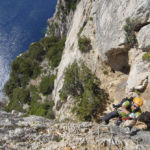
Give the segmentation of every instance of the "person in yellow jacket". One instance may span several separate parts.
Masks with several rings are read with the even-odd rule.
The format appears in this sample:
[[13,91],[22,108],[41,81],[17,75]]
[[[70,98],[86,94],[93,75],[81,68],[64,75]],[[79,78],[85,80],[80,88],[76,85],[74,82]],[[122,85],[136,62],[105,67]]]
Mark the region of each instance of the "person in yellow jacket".
[[[129,120],[127,119],[133,120],[130,123],[130,124],[127,128],[128,131],[126,132],[130,132],[131,128],[135,125],[137,120],[140,116],[142,113],[141,108],[139,108],[143,105],[143,101],[140,97],[136,97],[131,100],[126,99],[121,105],[120,107],[116,108],[116,111],[114,111],[106,115],[105,115],[103,120],[105,121],[105,124],[108,124],[110,119],[117,117],[118,117],[118,122],[117,120],[116,125],[121,125],[119,124],[123,121],[121,120]],[[117,106],[116,104],[115,106]]]

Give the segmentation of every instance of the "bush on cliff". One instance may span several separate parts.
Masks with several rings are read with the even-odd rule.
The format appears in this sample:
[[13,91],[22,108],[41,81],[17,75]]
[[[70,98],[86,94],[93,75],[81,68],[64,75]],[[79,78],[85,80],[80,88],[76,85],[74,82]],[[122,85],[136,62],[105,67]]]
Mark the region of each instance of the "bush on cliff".
[[65,0],[66,7],[68,14],[72,9],[74,11],[75,10],[77,5],[80,1],[81,0]]
[[41,102],[37,102],[36,100],[32,100],[31,103],[29,110],[29,113],[28,114],[32,115],[41,116],[51,119],[55,119],[55,115],[52,109],[54,105],[54,102],[52,101],[43,103]]
[[124,25],[124,28],[123,26],[125,32],[127,33],[125,33],[126,37],[126,44],[130,47],[132,47],[137,44],[137,38],[136,40],[135,30],[136,26],[140,23],[139,19],[133,19],[127,18],[126,21],[126,25]]
[[64,84],[60,92],[60,96],[65,102],[69,94],[75,98],[75,102],[74,103],[75,105],[72,111],[78,116],[80,120],[91,120],[93,116],[97,115],[98,112],[101,105],[102,105],[102,101],[104,94],[104,92],[98,87],[98,83],[99,83],[97,79],[83,63],[79,65],[78,66],[77,62],[75,62],[67,68],[64,74],[65,75],[64,80]]
[[71,10],[72,11],[75,11],[77,4],[81,1],[79,0],[65,0],[65,1],[64,5],[61,0],[60,3],[58,7],[57,16],[59,16],[61,12],[62,15],[65,15],[63,17],[65,20],[65,16],[69,14]]
[[31,78],[36,78],[41,72],[41,67],[39,65],[40,62],[42,61],[45,54],[45,51],[44,51],[42,46],[38,41],[30,46],[29,50],[20,56],[15,59],[12,63],[11,68],[10,78],[6,84],[5,83],[4,89],[4,93],[6,93],[6,95],[10,96],[10,99],[14,88],[20,87],[24,87],[25,88]]
[[85,37],[79,37],[78,41],[79,49],[81,52],[86,53],[84,52],[89,52],[89,51],[91,48],[91,40],[89,38]]
[[40,92],[44,94],[45,95],[47,95],[51,93],[54,87],[54,82],[55,76],[54,75],[50,75],[50,76],[43,77],[40,84]]
[[12,97],[9,104],[8,105],[6,109],[8,111],[10,111],[14,109],[21,112],[24,112],[23,108],[23,104],[30,104],[30,95],[29,90],[28,90],[21,88],[17,88],[13,89]]
[[145,61],[149,61],[150,63],[150,52],[146,52],[142,57],[143,60]]
[[52,45],[46,48],[48,48],[47,53],[46,55],[50,62],[51,67],[54,68],[58,66],[61,60],[62,54],[65,44],[66,38],[65,37],[61,39],[62,40],[52,42],[51,44]]
[[[53,118],[54,118],[54,114],[50,106],[48,107],[51,109],[45,110],[48,108],[47,105],[39,102],[41,98],[39,96],[39,92],[41,92],[45,95],[50,94],[53,89],[54,85],[54,79],[55,79],[54,75],[53,75],[49,77],[45,77],[42,81],[40,85],[40,89],[34,87],[29,93],[26,97],[22,94],[26,94],[26,89],[28,92],[28,85],[30,80],[36,78],[40,75],[41,71],[40,63],[47,57],[49,58],[50,64],[52,68],[54,68],[58,66],[60,62],[62,54],[65,44],[65,38],[60,39],[60,38],[52,36],[53,37],[46,37],[42,39],[38,42],[33,43],[25,53],[18,57],[14,60],[11,66],[11,69],[10,78],[5,85],[3,90],[5,94],[9,97],[10,101],[7,110],[10,111],[14,109],[21,111],[24,111],[22,107],[24,103],[28,103],[30,107],[29,108],[29,112],[32,114],[46,116],[46,118],[48,114]],[[39,111],[35,111],[35,106],[39,107]],[[18,96],[21,95],[22,99]],[[24,88],[25,92],[22,92]],[[37,89],[37,91],[34,90]]]
[[54,68],[58,66],[60,62],[65,43],[65,38],[60,39],[57,37],[52,37],[54,36],[50,37],[46,37],[42,39],[41,40],[40,42],[36,42],[31,45],[28,51],[23,54],[15,59],[12,64],[11,67],[10,79],[8,81],[5,85],[3,90],[5,94],[11,98],[11,94],[12,94],[14,88],[20,87],[24,87],[25,88],[31,78],[36,78],[41,72],[40,62],[45,58],[45,56],[49,57],[50,61],[50,65]]

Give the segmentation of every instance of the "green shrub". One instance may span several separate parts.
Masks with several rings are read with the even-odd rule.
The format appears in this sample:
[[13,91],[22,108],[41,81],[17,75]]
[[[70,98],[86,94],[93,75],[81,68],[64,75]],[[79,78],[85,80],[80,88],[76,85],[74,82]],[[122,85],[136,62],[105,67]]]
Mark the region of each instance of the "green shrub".
[[78,33],[78,38],[79,38],[83,30],[87,23],[87,21],[84,21],[83,25],[80,29]]
[[29,91],[21,88],[15,88],[14,90],[13,88],[12,98],[10,102],[6,108],[6,111],[10,111],[14,109],[19,111],[22,112],[24,111],[22,107],[23,107],[23,104],[30,104],[30,95]]
[[12,63],[11,68],[10,78],[4,87],[3,92],[11,99],[13,91],[13,89],[20,87],[24,87],[25,88],[31,78],[35,79],[41,72],[40,62],[43,60],[46,55],[50,60],[51,67],[54,68],[58,66],[60,62],[65,43],[65,38],[60,39],[57,37],[54,36],[50,37],[46,37],[40,40],[40,42],[36,42],[31,45],[28,51],[27,51],[23,54],[15,59]]
[[59,38],[55,36],[50,36],[52,37],[46,37],[41,39],[40,41],[46,49],[47,51],[48,49],[49,48],[56,45],[57,42],[59,42]]
[[54,101],[50,100],[52,101],[45,101],[44,103],[40,102],[41,98],[39,95],[39,91],[38,88],[32,85],[30,85],[30,89],[31,103],[30,105],[28,114],[33,115],[41,116],[51,119],[55,119],[55,115],[52,109],[53,109],[54,103]]
[[61,137],[57,137],[56,141],[58,142],[62,141],[63,138]]
[[32,99],[32,101],[29,109],[29,113],[28,114],[32,115],[41,116],[51,119],[55,119],[55,115],[52,109],[54,105],[54,102],[52,101],[43,103],[39,102],[37,102],[37,101]]
[[[54,68],[58,66],[60,62],[62,54],[65,44],[65,38],[60,39],[60,38],[53,36],[51,37],[46,37],[42,39],[38,42],[33,43],[25,53],[18,57],[14,60],[11,66],[11,69],[10,78],[5,85],[3,90],[5,94],[9,97],[10,101],[10,102],[7,108],[7,111],[12,111],[10,110],[15,109],[19,111],[24,111],[22,108],[23,104],[28,103],[30,106],[30,113],[44,116],[48,115],[48,117],[53,118],[54,118],[54,112],[50,109],[46,110],[45,104],[39,103],[40,102],[36,101],[41,99],[38,93],[41,92],[45,95],[46,95],[52,92],[54,86],[54,82],[55,76],[53,75],[46,78],[41,81],[39,92],[36,87],[32,86],[30,86],[30,92],[27,93],[26,91],[28,87],[27,86],[30,80],[33,79],[37,78],[40,73],[41,73],[41,69],[40,64],[46,56],[49,58],[50,64],[52,68]],[[36,107],[39,107],[39,112],[36,112]]]
[[93,21],[93,17],[90,17],[90,21]]
[[41,61],[42,61],[45,54],[45,51],[42,49],[44,49],[40,42],[35,42],[30,46],[29,50],[25,52],[25,53],[18,57],[12,62],[11,69],[10,78],[4,87],[4,93],[11,99],[13,93],[13,89],[20,87],[24,87],[25,88],[31,78],[36,78],[41,72],[41,67],[39,65]]
[[105,70],[102,72],[106,75],[108,75],[108,71],[106,70]]
[[132,20],[129,18],[127,18],[126,21],[126,25],[124,27],[124,31],[126,32],[125,36],[126,34],[126,44],[127,44],[131,47],[133,47],[137,42],[136,36],[135,33],[135,28],[137,25],[138,24],[141,22],[137,19],[132,19]]
[[35,78],[40,74],[40,70],[39,63],[38,63],[33,59],[29,57],[25,58],[23,56],[21,57],[16,58],[12,64],[12,71],[10,75],[10,78],[14,80],[15,80],[15,84],[18,86],[23,86],[24,88],[27,84],[30,78]]
[[150,61],[150,52],[146,52],[143,56],[143,58],[142,56],[143,61]]
[[51,93],[54,87],[54,84],[55,76],[53,75],[49,76],[47,76],[42,78],[40,85],[40,92],[44,94],[45,95],[47,95]]
[[43,46],[39,43],[41,42],[36,42],[32,44],[31,44],[29,49],[29,53],[28,56],[33,60],[42,61],[42,57],[45,53],[44,49],[43,51]]
[[99,83],[97,79],[96,78],[84,64],[82,64],[79,66],[75,61],[72,65],[67,68],[64,75],[65,75],[64,80],[64,84],[60,92],[60,98],[62,98],[64,100],[70,95],[74,97],[75,99],[75,105],[72,111],[78,116],[80,120],[91,120],[93,116],[97,114],[99,109],[102,102],[101,102],[103,98],[104,93],[99,89],[98,84]]
[[53,45],[49,47],[46,55],[49,60],[50,60],[50,64],[52,68],[54,68],[58,66],[61,60],[62,54],[65,44],[66,38],[65,37],[63,38],[62,39],[58,41],[53,43]]
[[68,14],[72,9],[74,11],[75,10],[77,5],[80,1],[81,0],[65,0],[65,6],[67,13]]
[[79,49],[81,52],[88,52],[91,48],[91,40],[86,37],[79,37],[78,41]]

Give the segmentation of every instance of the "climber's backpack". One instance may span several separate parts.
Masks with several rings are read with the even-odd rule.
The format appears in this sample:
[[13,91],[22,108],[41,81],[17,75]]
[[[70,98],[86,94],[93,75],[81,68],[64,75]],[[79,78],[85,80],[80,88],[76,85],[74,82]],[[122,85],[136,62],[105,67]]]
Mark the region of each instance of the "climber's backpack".
[[118,105],[113,104],[113,107],[116,109],[122,106],[122,105],[125,101],[129,101],[130,103],[130,105],[133,101],[134,97],[127,98],[127,97],[123,99],[122,100],[119,104],[116,104]]

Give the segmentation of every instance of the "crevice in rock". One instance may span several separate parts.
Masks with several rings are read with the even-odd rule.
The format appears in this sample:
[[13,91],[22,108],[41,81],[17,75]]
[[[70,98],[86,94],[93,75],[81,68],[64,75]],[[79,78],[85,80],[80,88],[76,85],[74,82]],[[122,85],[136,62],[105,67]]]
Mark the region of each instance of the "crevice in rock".
[[141,28],[149,24],[150,24],[150,22],[146,22],[142,23],[139,23],[135,25],[134,30],[135,32],[139,32]]
[[111,69],[113,72],[118,71],[119,71],[125,74],[129,74],[130,71],[130,67],[128,61],[129,61],[128,54],[128,50],[130,49],[126,48],[123,48],[125,49],[113,49],[109,51],[106,55],[108,59],[107,63],[111,68]]

